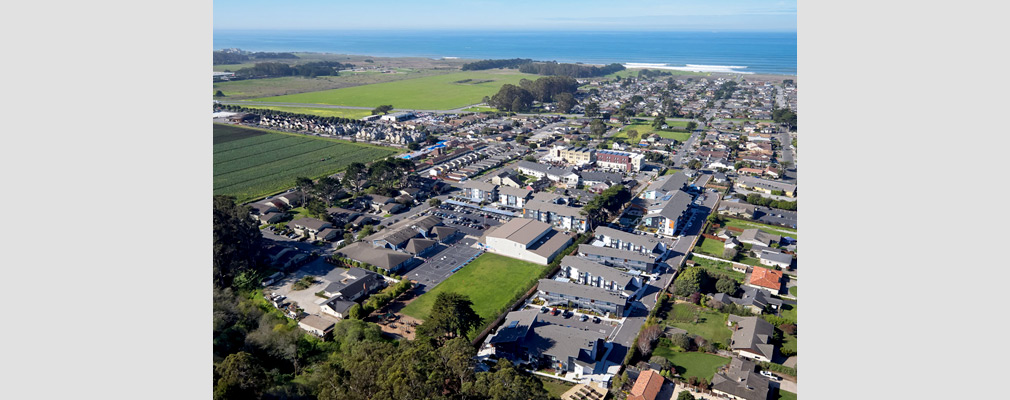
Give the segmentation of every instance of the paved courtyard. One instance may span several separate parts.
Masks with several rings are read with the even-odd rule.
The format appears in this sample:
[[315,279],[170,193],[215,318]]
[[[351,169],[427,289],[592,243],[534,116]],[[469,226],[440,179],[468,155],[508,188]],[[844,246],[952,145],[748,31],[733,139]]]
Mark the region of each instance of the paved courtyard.
[[472,238],[466,237],[450,245],[439,244],[439,251],[429,256],[426,261],[406,273],[405,277],[418,283],[418,295],[424,294],[452,275],[453,270],[479,255],[483,250],[473,247],[476,240]]

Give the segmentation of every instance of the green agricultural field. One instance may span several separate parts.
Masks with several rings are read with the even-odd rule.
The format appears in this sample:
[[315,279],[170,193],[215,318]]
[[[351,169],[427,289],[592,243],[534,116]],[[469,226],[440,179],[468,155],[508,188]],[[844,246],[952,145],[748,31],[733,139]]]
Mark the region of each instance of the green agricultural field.
[[240,203],[274,193],[293,186],[296,177],[317,178],[335,173],[354,162],[369,162],[396,154],[398,151],[384,147],[292,134],[220,124],[214,124],[214,194],[235,196]]
[[385,104],[390,104],[399,109],[453,109],[481,102],[484,96],[494,95],[504,83],[518,84],[521,79],[537,80],[538,75],[506,72],[473,71],[475,72],[460,72],[414,79],[409,79],[391,83],[383,83],[331,90],[255,99],[256,101],[374,107]]
[[654,354],[665,358],[672,363],[677,371],[682,377],[686,378],[693,377],[702,378],[710,381],[719,368],[729,363],[729,358],[701,352],[685,352],[676,350],[661,344],[654,350]]
[[245,107],[250,108],[271,110],[320,116],[323,117],[338,117],[355,119],[359,119],[371,115],[371,110],[359,109],[322,108],[302,107],[263,106],[262,106],[253,103],[248,105],[242,105]]
[[359,86],[446,74],[450,72],[443,70],[432,70],[414,70],[410,72],[386,73],[362,72],[341,72],[339,76],[325,76],[313,78],[297,77],[288,77],[240,80],[214,83],[212,95],[219,89],[227,96],[220,100],[243,100],[263,97],[287,95]]
[[[701,336],[711,342],[724,343],[728,343],[732,333],[726,323],[728,314],[702,308],[693,304],[685,303],[678,303],[673,306],[673,319],[665,321],[668,325],[687,330],[691,334]],[[699,316],[698,323],[693,323],[695,315]]]
[[797,231],[792,229],[743,220],[732,218],[725,218],[725,226],[743,229],[759,228],[769,233],[778,235],[791,237],[798,240]]
[[436,297],[443,292],[454,292],[469,296],[474,305],[474,310],[486,321],[497,317],[497,313],[511,301],[516,294],[525,292],[532,285],[539,275],[547,267],[491,253],[485,253],[444,281],[403,308],[402,313],[423,320],[427,318]]
[[255,66],[255,63],[243,63],[239,64],[221,64],[213,66],[213,71],[218,72],[222,72],[227,71],[234,72],[244,68],[251,68]]

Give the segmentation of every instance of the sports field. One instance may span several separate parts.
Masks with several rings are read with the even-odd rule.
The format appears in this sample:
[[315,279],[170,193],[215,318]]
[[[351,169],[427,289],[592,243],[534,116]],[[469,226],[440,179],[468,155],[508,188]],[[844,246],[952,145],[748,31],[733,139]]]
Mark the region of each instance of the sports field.
[[353,162],[369,162],[395,154],[396,150],[382,147],[335,140],[218,124],[214,124],[213,136],[214,150],[214,195],[221,194],[235,196],[238,202],[242,202],[271,194],[293,186],[296,177],[318,178],[337,172]]
[[523,78],[534,80],[541,76],[504,71],[500,72],[474,71],[448,74],[337,89],[254,99],[256,101],[374,107],[388,103],[399,109],[447,110],[480,103],[484,96],[492,96],[506,83],[517,84]]
[[430,291],[424,294],[403,308],[402,313],[423,320],[427,318],[436,297],[442,292],[454,292],[469,296],[475,310],[486,322],[496,317],[498,312],[504,307],[518,294],[527,290],[546,267],[539,265],[490,253],[484,253]]

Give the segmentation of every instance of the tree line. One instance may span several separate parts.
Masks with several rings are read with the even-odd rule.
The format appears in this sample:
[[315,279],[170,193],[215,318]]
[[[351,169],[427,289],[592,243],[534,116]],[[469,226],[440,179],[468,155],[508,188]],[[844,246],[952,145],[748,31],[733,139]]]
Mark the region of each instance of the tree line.
[[236,76],[247,78],[261,78],[295,76],[309,77],[326,76],[337,76],[340,69],[350,69],[354,67],[352,64],[344,64],[339,62],[327,61],[319,61],[302,64],[290,65],[285,63],[273,62],[257,63],[252,67],[243,68],[235,71]]
[[522,65],[534,62],[532,59],[526,59],[516,58],[514,59],[487,59],[464,64],[462,67],[462,71],[475,70],[483,70],[499,68],[517,68]]
[[226,64],[237,64],[246,62],[252,60],[281,59],[296,59],[300,58],[291,53],[257,52],[249,54],[233,53],[228,53],[221,51],[215,51],[213,54],[213,65]]
[[605,75],[626,69],[622,64],[614,63],[601,67],[588,65],[552,62],[535,62],[521,65],[519,67],[519,72],[543,75],[560,75],[578,78],[596,77]]
[[508,84],[503,85],[497,93],[484,101],[489,105],[503,111],[518,112],[529,111],[534,101],[547,102],[555,101],[562,112],[569,112],[577,103],[573,95],[578,90],[578,82],[573,78],[566,76],[551,76],[539,78],[533,82],[527,79],[521,79],[519,86]]

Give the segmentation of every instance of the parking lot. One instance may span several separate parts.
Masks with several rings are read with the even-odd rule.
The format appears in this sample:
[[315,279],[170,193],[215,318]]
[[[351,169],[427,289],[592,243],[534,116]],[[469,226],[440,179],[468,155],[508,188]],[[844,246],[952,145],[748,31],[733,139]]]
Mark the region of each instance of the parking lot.
[[455,228],[465,235],[480,237],[486,232],[486,228],[502,225],[502,220],[507,221],[510,217],[498,216],[466,207],[443,204],[442,206],[429,210],[426,215],[434,215],[442,218],[445,225]]
[[405,277],[418,283],[417,293],[419,295],[427,292],[452,275],[454,269],[462,265],[467,261],[479,255],[483,250],[472,247],[477,240],[469,238],[464,238],[449,246],[439,245],[440,251],[428,257],[426,261],[406,273]]
[[317,277],[321,277],[326,275],[336,267],[326,262],[324,258],[320,257],[305,265],[287,276],[279,282],[267,288],[267,292],[276,293],[287,297],[286,302],[294,302],[308,314],[314,314],[321,315],[318,302],[325,301],[320,297],[316,296],[315,293],[321,291],[329,282],[317,279],[317,282],[308,288],[301,290],[293,290],[292,285],[298,280],[307,275],[311,275]]

